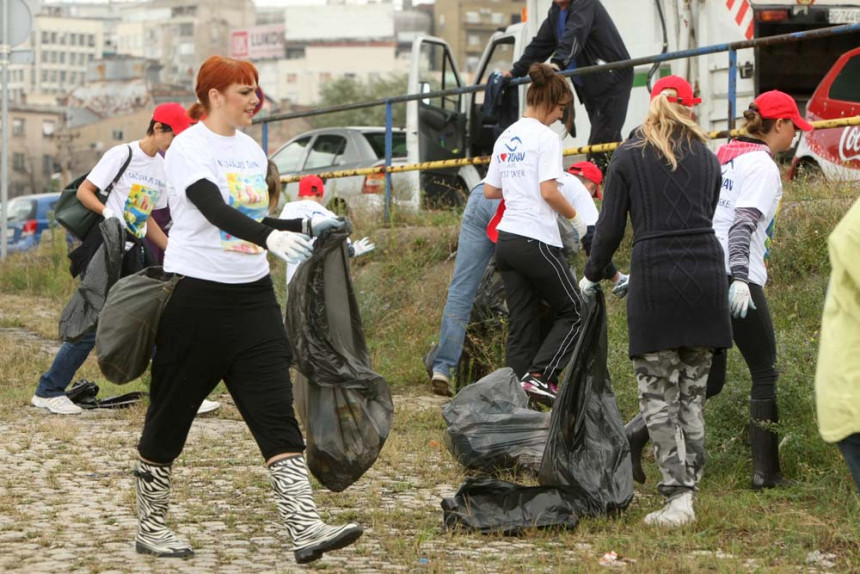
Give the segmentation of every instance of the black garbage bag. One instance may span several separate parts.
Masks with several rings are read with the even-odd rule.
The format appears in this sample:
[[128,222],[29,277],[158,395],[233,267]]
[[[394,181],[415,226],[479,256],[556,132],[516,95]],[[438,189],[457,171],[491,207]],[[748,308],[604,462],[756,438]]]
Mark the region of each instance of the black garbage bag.
[[535,411],[527,408],[528,398],[513,370],[508,367],[496,371],[460,391],[453,400],[443,407],[443,417],[447,424],[444,442],[455,459],[466,468],[491,471],[504,468],[524,467],[537,473],[546,445],[549,431],[550,413]]
[[110,409],[127,408],[140,402],[148,394],[140,391],[135,391],[121,395],[99,399],[98,396],[99,388],[97,384],[86,379],[80,379],[74,383],[65,393],[68,398],[75,404],[84,409],[90,410],[95,409]]
[[312,256],[299,266],[290,284],[285,322],[290,336],[296,367],[303,377],[298,377],[294,387],[296,410],[305,427],[307,448],[306,458],[310,471],[327,488],[336,492],[342,491],[361,477],[375,462],[389,434],[393,416],[393,404],[387,383],[383,377],[372,370],[363,332],[359,310],[349,273],[349,262],[345,241],[351,230],[349,223],[344,229],[325,232],[316,241]]
[[467,479],[453,498],[444,498],[442,504],[445,529],[475,530],[485,534],[494,533],[517,535],[531,528],[550,528],[573,529],[579,522],[579,502],[576,494],[563,487],[526,487],[503,481],[485,477]]
[[624,425],[611,387],[607,364],[607,336],[605,303],[602,292],[598,292],[591,303],[586,306],[581,336],[560,386],[560,392],[553,406],[550,432],[539,475],[540,484],[545,485],[574,487],[584,495],[584,507],[589,514],[606,514],[626,509],[633,497],[632,467],[629,445],[624,433]]
[[77,291],[63,310],[59,325],[59,335],[65,341],[75,341],[95,327],[109,291],[113,284],[121,277],[125,238],[125,232],[122,224],[117,218],[109,218],[98,225],[103,237],[103,243],[99,246],[86,268],[86,272]]

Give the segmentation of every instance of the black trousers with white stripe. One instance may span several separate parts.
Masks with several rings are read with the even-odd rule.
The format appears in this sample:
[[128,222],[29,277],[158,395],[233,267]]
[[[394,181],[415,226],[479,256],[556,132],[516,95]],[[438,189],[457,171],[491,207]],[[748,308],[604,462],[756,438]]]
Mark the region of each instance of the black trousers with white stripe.
[[[509,313],[509,330],[506,351],[506,364],[520,376],[530,373],[539,373],[549,380],[556,380],[559,372],[567,365],[579,336],[581,325],[581,300],[575,280],[562,254],[562,249],[527,237],[500,231],[496,249],[496,264],[504,283]],[[538,315],[538,304],[541,299],[547,302],[554,312],[554,320],[550,331],[544,338],[540,338],[540,319]]]

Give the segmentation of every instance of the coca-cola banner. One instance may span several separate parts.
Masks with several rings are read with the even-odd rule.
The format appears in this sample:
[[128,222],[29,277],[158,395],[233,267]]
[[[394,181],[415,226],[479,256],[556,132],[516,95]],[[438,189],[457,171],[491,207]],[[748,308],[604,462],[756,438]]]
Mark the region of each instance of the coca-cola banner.
[[284,24],[273,24],[236,29],[231,32],[230,57],[240,59],[254,60],[283,58],[285,53],[284,42]]
[[841,135],[839,147],[839,157],[844,162],[855,160],[860,160],[860,127],[855,126],[844,128]]

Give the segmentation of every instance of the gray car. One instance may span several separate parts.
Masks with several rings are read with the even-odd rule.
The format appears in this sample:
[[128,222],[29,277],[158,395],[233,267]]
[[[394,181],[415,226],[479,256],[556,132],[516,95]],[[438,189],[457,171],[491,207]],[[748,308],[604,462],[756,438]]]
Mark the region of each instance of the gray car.
[[[364,168],[385,165],[385,127],[346,127],[342,128],[325,128],[309,131],[293,138],[272,154],[270,158],[277,166],[281,176],[289,176]],[[385,183],[383,174],[374,174],[325,179],[324,206],[338,213],[345,213],[349,210],[380,210],[384,203]],[[405,164],[407,152],[405,131],[398,129],[393,131],[392,165]],[[392,175],[394,195],[409,193],[410,179],[408,172]],[[285,200],[296,200],[298,191],[298,183],[294,182],[284,186]]]

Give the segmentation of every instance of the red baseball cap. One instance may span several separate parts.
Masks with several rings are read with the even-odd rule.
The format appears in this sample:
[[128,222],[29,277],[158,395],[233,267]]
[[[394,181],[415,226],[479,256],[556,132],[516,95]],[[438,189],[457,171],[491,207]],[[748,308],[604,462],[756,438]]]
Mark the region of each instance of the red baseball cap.
[[602,193],[600,188],[603,178],[603,174],[597,165],[588,161],[583,161],[572,164],[568,169],[568,172],[573,175],[580,176],[594,183],[597,187],[597,195],[598,199],[603,199]]
[[303,177],[299,182],[299,186],[298,197],[304,197],[311,196],[322,197],[324,194],[324,185],[323,181],[319,176],[311,174]]
[[695,98],[692,87],[685,79],[678,76],[671,75],[662,78],[656,82],[651,91],[651,100],[665,90],[674,90],[677,95],[673,96],[667,95],[667,99],[671,102],[675,102],[685,106],[691,107],[702,102],[701,98]]
[[795,101],[791,96],[783,92],[777,90],[773,90],[760,94],[754,101],[763,119],[790,119],[794,124],[796,128],[805,131],[813,131],[813,126],[801,117]]
[[193,121],[188,115],[186,110],[180,103],[170,102],[158,105],[154,110],[152,117],[153,120],[170,127],[176,136],[192,125]]

